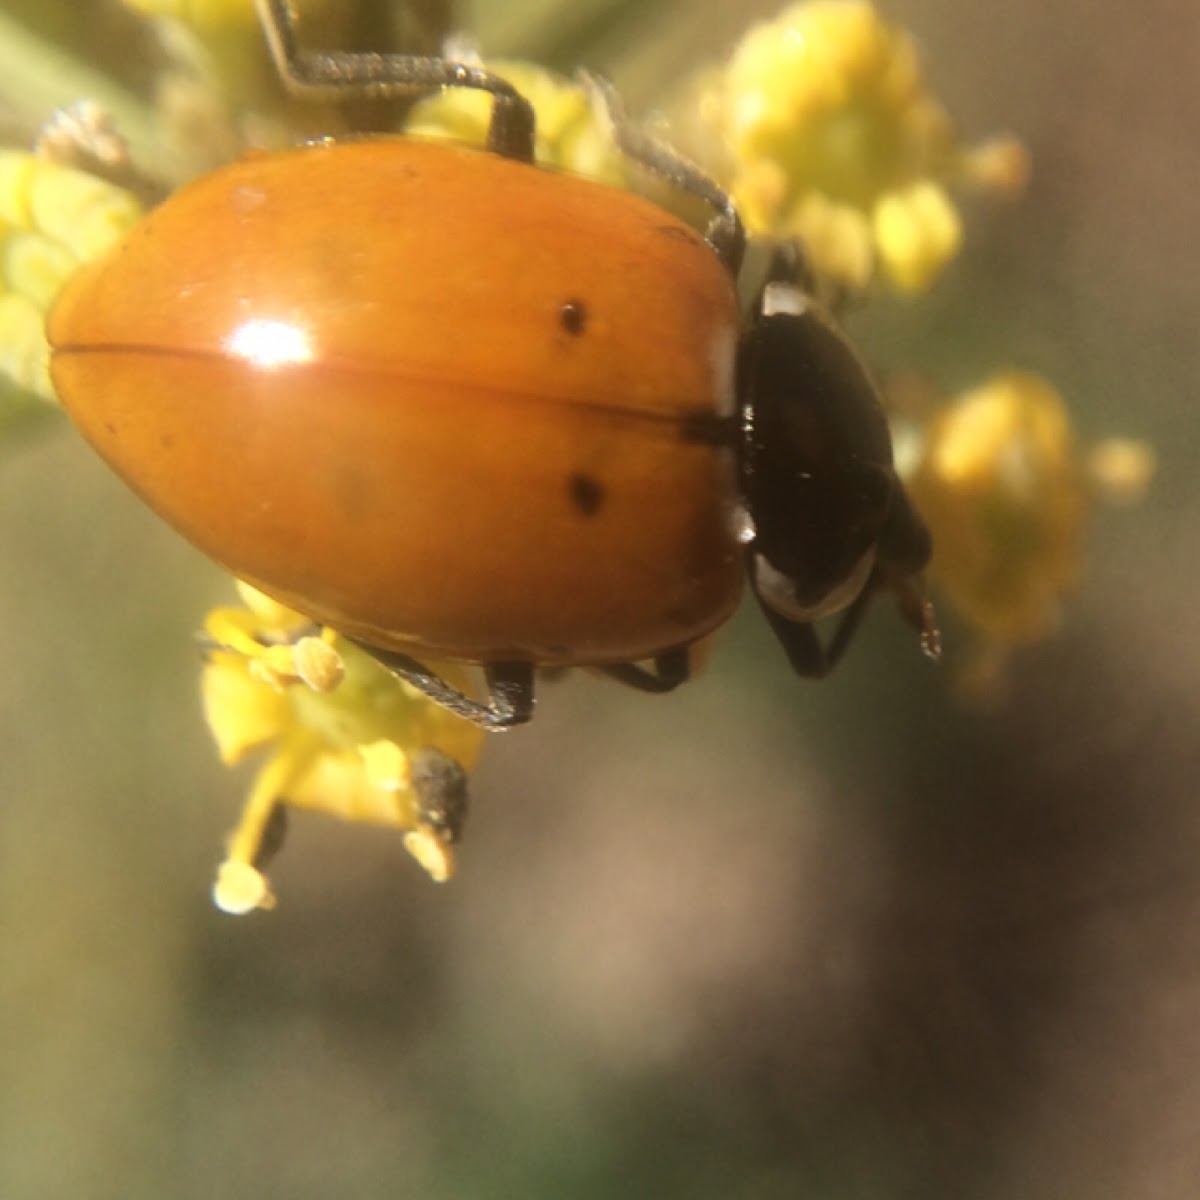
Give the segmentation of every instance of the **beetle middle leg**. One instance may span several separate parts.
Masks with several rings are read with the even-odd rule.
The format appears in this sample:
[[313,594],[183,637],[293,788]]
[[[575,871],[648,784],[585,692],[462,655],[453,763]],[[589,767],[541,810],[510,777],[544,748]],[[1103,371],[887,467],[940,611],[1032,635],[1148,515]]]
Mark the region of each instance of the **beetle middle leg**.
[[403,653],[378,647],[354,638],[347,638],[400,679],[414,687],[443,708],[490,731],[502,731],[528,722],[532,718],[535,700],[532,662],[499,662],[483,664],[483,669],[488,688],[488,700],[482,703],[466,695],[417,660]]
[[606,664],[597,668],[600,672],[636,690],[657,694],[662,694],[672,691],[690,678],[690,647],[683,646],[664,651],[655,657],[653,669],[649,669],[637,663]]
[[499,155],[530,163],[534,160],[535,115],[532,106],[508,81],[480,67],[434,57],[360,52],[304,51],[297,44],[293,17],[287,0],[256,0],[257,11],[274,63],[287,88],[296,95],[345,100],[353,98],[376,99],[411,96],[448,87],[475,89],[492,94],[493,106],[486,147]]
[[777,611],[755,591],[760,607],[783,649],[794,671],[804,678],[821,679],[828,675],[838,663],[852,640],[873,598],[874,590],[869,584],[858,594],[850,605],[840,616],[833,634],[827,643],[823,642],[814,622],[794,620]]

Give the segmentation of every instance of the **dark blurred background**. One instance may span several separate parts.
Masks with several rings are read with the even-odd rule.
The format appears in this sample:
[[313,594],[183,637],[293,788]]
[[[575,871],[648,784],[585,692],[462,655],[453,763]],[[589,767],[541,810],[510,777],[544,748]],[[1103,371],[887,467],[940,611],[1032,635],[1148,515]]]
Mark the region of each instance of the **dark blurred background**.
[[[228,584],[139,505],[64,425],[7,447],[0,471],[0,804],[0,1197],[35,1198],[602,1197],[883,1200],[1193,1199],[1200,1191],[1200,628],[1196,620],[1197,378],[1200,8],[1190,0],[1128,4],[894,0],[886,12],[916,32],[937,87],[970,136],[1011,128],[1030,144],[1036,170],[1023,203],[975,206],[966,251],[927,299],[866,314],[855,328],[875,364],[930,369],[954,387],[1010,362],[1045,372],[1067,396],[1083,438],[1128,432],[1157,445],[1160,473],[1140,508],[1096,515],[1086,580],[1057,635],[1014,661],[1007,698],[985,713],[964,708],[883,605],[836,676],[820,686],[795,680],[749,605],[721,640],[705,677],[671,698],[644,698],[584,676],[546,687],[534,726],[488,743],[458,879],[440,888],[423,878],[393,835],[301,813],[273,873],[279,910],[234,920],[210,908],[207,890],[246,778],[220,769],[199,717],[193,629]],[[607,70],[643,111],[687,68],[722,56],[751,19],[777,6],[712,0],[478,0],[463,18],[489,52]]]

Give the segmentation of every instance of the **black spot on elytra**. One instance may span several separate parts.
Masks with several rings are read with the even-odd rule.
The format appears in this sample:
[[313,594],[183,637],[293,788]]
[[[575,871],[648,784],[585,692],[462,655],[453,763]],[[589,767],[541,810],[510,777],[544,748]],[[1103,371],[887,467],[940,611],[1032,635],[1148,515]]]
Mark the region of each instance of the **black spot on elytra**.
[[560,319],[563,329],[573,336],[579,336],[583,334],[587,323],[587,309],[583,302],[577,299],[569,299],[562,304],[560,311]]
[[605,490],[602,484],[593,477],[581,472],[574,472],[568,478],[568,494],[574,508],[584,517],[591,517],[597,514],[603,504],[605,497]]

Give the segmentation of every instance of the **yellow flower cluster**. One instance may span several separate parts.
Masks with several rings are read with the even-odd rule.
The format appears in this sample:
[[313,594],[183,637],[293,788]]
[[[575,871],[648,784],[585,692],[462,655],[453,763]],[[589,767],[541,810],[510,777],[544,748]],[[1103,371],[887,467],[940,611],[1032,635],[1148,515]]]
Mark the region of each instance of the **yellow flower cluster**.
[[[213,609],[204,623],[208,649],[201,682],[205,713],[223,762],[233,765],[255,750],[267,755],[253,783],[214,888],[214,901],[225,912],[242,913],[275,903],[263,870],[275,849],[283,806],[316,809],[348,820],[385,825],[405,831],[405,847],[438,882],[451,877],[466,804],[466,772],[475,764],[485,734],[477,727],[440,708],[379,665],[363,651],[241,583],[243,606]],[[439,673],[461,685],[461,671],[438,665]]]
[[1095,495],[1126,502],[1138,498],[1154,471],[1154,455],[1146,444],[1114,438],[1086,451],[1079,446],[1061,395],[1039,375],[1008,370],[963,393],[926,419],[919,446],[907,473],[907,487],[933,534],[932,581],[974,631],[979,643],[963,674],[963,682],[977,693],[993,686],[1011,647],[1043,637],[1056,627],[1063,596],[1075,586],[1082,571],[1087,524]]
[[1047,382],[1032,374],[1008,371],[967,392],[933,417],[927,428],[924,454],[907,482],[916,504],[937,533],[932,571],[941,590],[970,622],[1007,642],[1041,637],[1056,620],[1059,596],[1079,578],[1083,530],[1088,508],[1083,469],[1063,400]]
[[861,289],[878,273],[902,292],[926,289],[958,250],[962,236],[960,220],[948,190],[955,183],[1009,191],[1021,188],[1027,169],[1025,153],[1017,141],[1005,137],[972,149],[962,145],[947,113],[925,83],[911,36],[886,22],[867,0],[806,0],[750,30],[723,69],[710,73],[700,84],[699,115],[725,164],[726,180],[751,235],[802,239],[817,275],[846,289]]
[[54,397],[48,374],[49,353],[44,332],[45,315],[62,285],[79,267],[112,245],[142,215],[141,205],[127,192],[92,175],[25,152],[0,149],[0,371],[31,392],[51,401]]

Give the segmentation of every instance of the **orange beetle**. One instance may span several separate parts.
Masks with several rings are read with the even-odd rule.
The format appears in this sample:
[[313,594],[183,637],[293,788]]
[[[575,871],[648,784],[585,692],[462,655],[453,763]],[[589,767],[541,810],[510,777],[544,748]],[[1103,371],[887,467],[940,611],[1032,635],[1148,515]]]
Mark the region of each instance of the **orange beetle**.
[[[479,87],[495,97],[487,152],[393,137],[318,144],[238,161],[179,191],[67,287],[49,319],[53,381],[71,417],[91,443],[154,509],[230,572],[360,643],[439,702],[493,729],[530,718],[535,665],[592,665],[645,690],[666,691],[687,677],[687,649],[734,611],[748,561],[754,589],[799,671],[820,674],[840,655],[870,594],[889,585],[929,643],[934,635],[918,579],[930,546],[894,474],[887,426],[872,387],[849,346],[806,297],[798,255],[778,253],[749,331],[740,333],[735,284],[744,239],[735,209],[712,181],[627,125],[601,84],[625,153],[711,203],[717,213],[705,237],[654,205],[625,192],[532,166],[533,110],[505,81],[482,70],[431,59],[300,53],[285,0],[259,0],[263,24],[283,75],[295,89],[377,94],[441,86]],[[468,699],[420,664],[424,655],[481,663],[490,682],[487,702]],[[814,636],[813,619],[847,609],[827,653]]]

